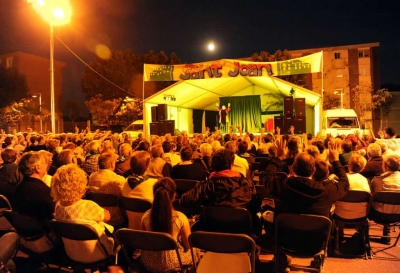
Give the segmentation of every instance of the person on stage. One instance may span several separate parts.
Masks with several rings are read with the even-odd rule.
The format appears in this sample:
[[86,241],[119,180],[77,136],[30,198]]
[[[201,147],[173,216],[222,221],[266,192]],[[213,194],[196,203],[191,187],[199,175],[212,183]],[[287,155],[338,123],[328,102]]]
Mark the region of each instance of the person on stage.
[[230,103],[228,103],[228,109],[224,104],[221,109],[219,106],[219,103],[216,104],[216,105],[219,112],[219,129],[223,132],[221,133],[226,133],[227,131],[229,120],[228,114],[230,110]]

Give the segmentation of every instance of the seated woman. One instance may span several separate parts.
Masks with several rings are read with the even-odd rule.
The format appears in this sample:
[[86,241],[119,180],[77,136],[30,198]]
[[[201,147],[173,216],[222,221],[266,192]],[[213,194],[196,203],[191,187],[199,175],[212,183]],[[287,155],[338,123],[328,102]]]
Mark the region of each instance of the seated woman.
[[[153,190],[154,194],[154,201],[151,209],[146,212],[143,216],[141,224],[141,229],[149,231],[162,232],[169,233],[178,243],[179,251],[183,266],[192,264],[192,260],[188,238],[191,232],[189,223],[187,217],[181,212],[174,210],[172,203],[175,199],[176,185],[172,179],[166,177],[160,179],[154,186]],[[156,272],[165,272],[173,270],[179,270],[179,264],[175,250],[169,251],[141,251],[141,259],[145,267],[150,270]],[[194,250],[195,258],[198,259],[199,255],[198,251]]]
[[202,181],[206,179],[207,175],[207,171],[200,162],[196,161],[192,162],[192,157],[193,151],[190,147],[186,146],[181,149],[180,154],[182,162],[179,163],[172,168],[171,178],[176,179],[186,179]]
[[211,161],[212,147],[211,145],[207,143],[204,143],[200,145],[200,147],[201,157],[207,168],[207,171],[211,171]]
[[[105,246],[111,255],[113,252],[114,242],[112,238],[107,236],[105,232],[105,227],[112,233],[113,227],[104,223],[110,220],[110,215],[108,211],[103,209],[93,201],[82,199],[86,192],[87,178],[86,173],[75,164],[69,164],[60,167],[53,176],[51,189],[51,193],[56,203],[54,219],[59,220],[83,222],[92,226],[98,232],[101,241]],[[100,260],[104,256],[102,251],[96,241],[76,241],[64,238],[63,239],[65,250],[68,255],[72,260],[88,263]],[[84,249],[86,253],[82,253]]]

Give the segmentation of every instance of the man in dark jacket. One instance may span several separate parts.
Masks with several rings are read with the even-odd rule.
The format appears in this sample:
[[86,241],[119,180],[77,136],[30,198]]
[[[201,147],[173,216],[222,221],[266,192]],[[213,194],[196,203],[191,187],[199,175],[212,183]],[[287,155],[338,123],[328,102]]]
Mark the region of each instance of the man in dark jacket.
[[368,146],[367,151],[368,160],[366,165],[364,168],[360,173],[360,174],[369,179],[371,179],[376,176],[380,176],[383,172],[382,161],[383,160],[381,154],[382,153],[380,145],[376,144],[377,143],[373,143]]
[[[341,198],[347,193],[349,186],[349,182],[344,169],[339,160],[338,144],[330,144],[328,158],[331,162],[335,173],[338,177],[338,182],[332,182],[316,181],[313,177],[315,170],[315,159],[308,153],[300,153],[295,157],[293,167],[294,176],[283,179],[275,176],[277,170],[285,156],[285,142],[279,141],[277,147],[277,156],[271,161],[266,170],[265,178],[266,178],[265,186],[270,193],[277,198],[274,217],[280,213],[309,214],[321,215],[329,217],[330,210],[333,203]],[[280,272],[287,272],[287,267],[290,262],[282,252],[279,256],[279,264]]]

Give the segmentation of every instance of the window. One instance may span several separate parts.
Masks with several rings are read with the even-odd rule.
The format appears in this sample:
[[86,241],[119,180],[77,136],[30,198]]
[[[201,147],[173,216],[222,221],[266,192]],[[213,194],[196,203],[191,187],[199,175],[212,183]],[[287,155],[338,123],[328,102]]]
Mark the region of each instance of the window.
[[358,54],[359,58],[365,58],[370,57],[370,50],[359,50]]
[[338,53],[334,53],[334,59],[340,59],[340,53],[336,52]]
[[370,76],[370,66],[360,66],[359,69],[359,75],[368,76]]

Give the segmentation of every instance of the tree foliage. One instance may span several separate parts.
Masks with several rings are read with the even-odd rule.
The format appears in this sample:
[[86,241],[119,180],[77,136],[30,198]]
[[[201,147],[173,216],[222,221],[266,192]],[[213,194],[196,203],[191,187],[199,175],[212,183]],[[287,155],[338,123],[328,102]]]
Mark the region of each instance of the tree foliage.
[[352,89],[352,93],[354,94],[353,99],[354,105],[354,109],[360,118],[364,118],[364,115],[366,111],[368,111],[372,110],[373,106],[371,103],[371,94],[373,90],[371,83],[361,83]]
[[[286,50],[278,50],[273,54],[268,53],[270,52],[264,51],[263,51],[259,53],[255,53],[251,55],[252,60],[258,62],[269,62],[282,61],[286,60],[291,59],[291,57],[289,51],[285,49]],[[296,85],[303,87],[305,86],[306,82],[305,74],[295,74],[297,75],[292,75],[278,76],[278,78],[280,78],[288,82],[290,82]]]
[[340,97],[336,96],[337,95],[324,94],[323,101],[323,108],[324,110],[333,109],[339,107],[340,107]]
[[395,102],[396,98],[397,97],[385,88],[376,91],[372,96],[372,104],[374,109],[379,108],[381,109],[383,114],[387,117],[391,110],[391,105]]
[[0,67],[0,109],[11,105],[16,102],[20,102],[20,101],[28,96],[29,90],[25,75],[18,72],[18,70],[14,67],[7,69],[1,66]]
[[[100,93],[104,100],[122,99],[127,96],[137,98],[142,98],[142,87],[143,67],[144,63],[155,64],[179,64],[180,60],[176,53],[172,52],[169,57],[162,51],[156,53],[152,50],[143,55],[134,53],[130,50],[121,51],[117,50],[112,52],[111,58],[106,60],[98,57],[88,65],[93,69],[86,68],[82,77],[82,91],[87,94],[88,99],[95,97]],[[157,82],[145,85],[145,91],[146,97],[155,93],[172,84],[172,82]],[[100,76],[92,70],[96,71],[102,76]]]

